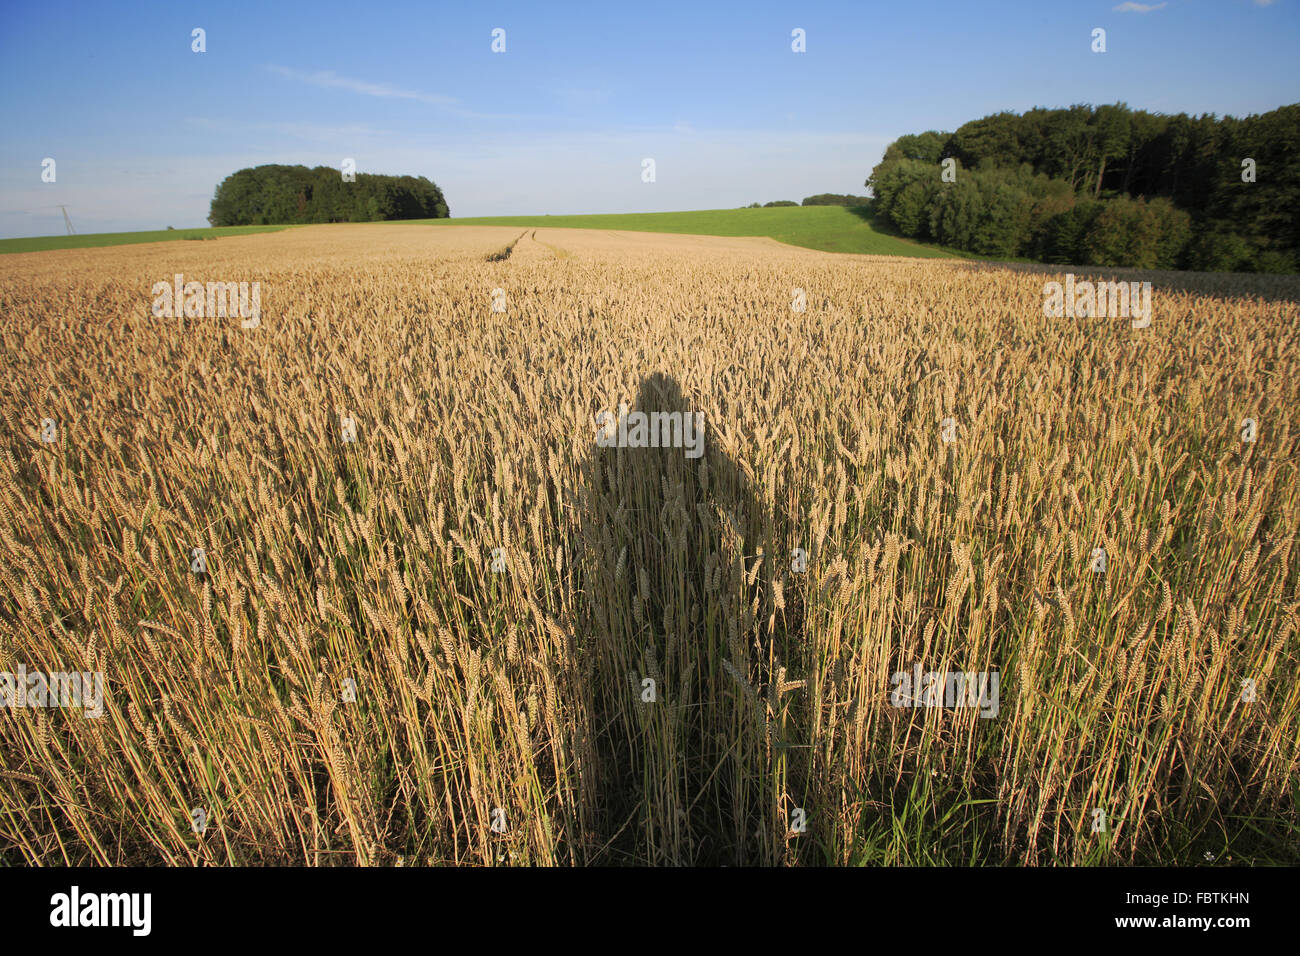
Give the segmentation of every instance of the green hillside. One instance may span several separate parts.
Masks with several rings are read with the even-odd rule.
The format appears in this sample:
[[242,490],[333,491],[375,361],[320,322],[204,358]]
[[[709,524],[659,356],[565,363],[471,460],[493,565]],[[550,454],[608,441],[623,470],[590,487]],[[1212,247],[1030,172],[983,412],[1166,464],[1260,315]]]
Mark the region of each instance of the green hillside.
[[955,257],[952,253],[878,232],[871,225],[862,207],[815,206],[801,207],[752,208],[656,213],[460,218],[407,221],[441,226],[468,225],[493,225],[522,227],[581,228],[723,236],[766,236],[788,244],[832,252],[921,257]]
[[200,240],[282,230],[288,227],[277,225],[252,226],[167,230],[115,233],[60,235],[54,236],[0,239],[0,254],[94,247],[179,240]]

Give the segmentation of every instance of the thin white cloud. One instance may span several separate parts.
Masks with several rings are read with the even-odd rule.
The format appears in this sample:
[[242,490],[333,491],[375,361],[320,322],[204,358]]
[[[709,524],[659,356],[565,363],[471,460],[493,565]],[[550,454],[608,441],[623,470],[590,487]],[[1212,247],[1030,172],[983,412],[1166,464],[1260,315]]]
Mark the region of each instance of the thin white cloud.
[[454,97],[402,89],[381,83],[374,83],[362,80],[340,76],[331,71],[318,71],[310,73],[272,64],[268,69],[290,78],[323,88],[332,89],[342,89],[369,96],[413,100],[439,106],[452,106],[457,102]]
[[278,65],[269,65],[269,70],[294,80],[326,89],[339,89],[373,97],[399,99],[425,103],[436,107],[446,113],[463,118],[495,120],[539,120],[551,118],[543,115],[496,113],[484,113],[458,106],[457,97],[404,89],[381,83],[340,76],[332,71],[306,72]]
[[1114,12],[1129,13],[1147,13],[1162,9],[1168,5],[1166,1],[1156,4],[1146,4],[1134,2],[1129,0],[1112,8]]

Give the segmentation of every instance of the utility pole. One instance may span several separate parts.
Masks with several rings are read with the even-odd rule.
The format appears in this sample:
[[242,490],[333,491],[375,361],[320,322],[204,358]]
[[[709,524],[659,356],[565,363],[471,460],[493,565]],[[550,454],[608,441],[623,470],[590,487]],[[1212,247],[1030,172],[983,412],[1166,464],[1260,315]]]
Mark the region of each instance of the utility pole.
[[66,210],[66,206],[61,204],[58,206],[62,211],[69,236],[76,234]]

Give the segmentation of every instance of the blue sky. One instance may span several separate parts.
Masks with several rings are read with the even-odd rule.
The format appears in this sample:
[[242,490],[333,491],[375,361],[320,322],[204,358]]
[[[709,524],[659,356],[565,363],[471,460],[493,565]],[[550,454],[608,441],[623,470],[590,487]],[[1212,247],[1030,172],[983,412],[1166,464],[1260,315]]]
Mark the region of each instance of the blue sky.
[[[438,3],[231,2],[23,3],[5,0],[0,39],[0,237],[63,233],[62,202],[80,233],[204,225],[213,189],[231,171],[267,162],[331,166],[353,157],[360,172],[427,175],[445,191],[453,216],[646,211],[731,207],[822,192],[865,193],[863,182],[889,142],[903,133],[948,128],[998,110],[1122,101],[1150,111],[1246,115],[1300,100],[1300,0],[1177,0],[1145,4],[1067,0],[901,0],[866,2]],[[1105,55],[1090,50],[1094,27],[1108,31]],[[57,182],[40,181],[44,157],[57,160]],[[190,51],[194,27],[205,28],[207,53]],[[491,52],[492,29],[506,30],[506,53]],[[655,159],[656,182],[641,182],[641,161]],[[795,27],[806,31],[806,53],[790,50]]]

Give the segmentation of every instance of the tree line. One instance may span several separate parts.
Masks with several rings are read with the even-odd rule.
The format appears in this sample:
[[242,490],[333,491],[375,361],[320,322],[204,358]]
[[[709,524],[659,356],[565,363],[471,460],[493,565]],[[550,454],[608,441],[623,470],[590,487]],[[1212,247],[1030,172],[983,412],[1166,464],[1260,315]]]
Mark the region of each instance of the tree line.
[[230,175],[216,187],[207,221],[214,226],[347,222],[356,222],[449,217],[449,211],[444,195],[437,185],[425,177],[400,176],[354,173],[355,181],[346,181],[339,169],[322,166],[310,168],[300,165],[265,165],[243,169]]
[[1028,258],[1051,263],[1246,272],[1295,272],[1300,259],[1300,122],[1300,103],[1245,118],[1154,114],[1117,104],[999,113],[966,123],[952,133],[931,131],[903,136],[891,144],[865,184],[872,189],[874,216],[906,236],[995,257]]
[[868,197],[864,197],[840,194],[827,194],[814,195],[803,199],[802,204],[789,200],[774,201],[766,203],[755,202],[744,208],[760,208],[806,206],[829,205],[852,206],[868,206],[871,201]]
[[851,207],[871,205],[868,197],[840,194],[828,194],[819,194],[804,198],[802,202],[802,206],[833,205]]

